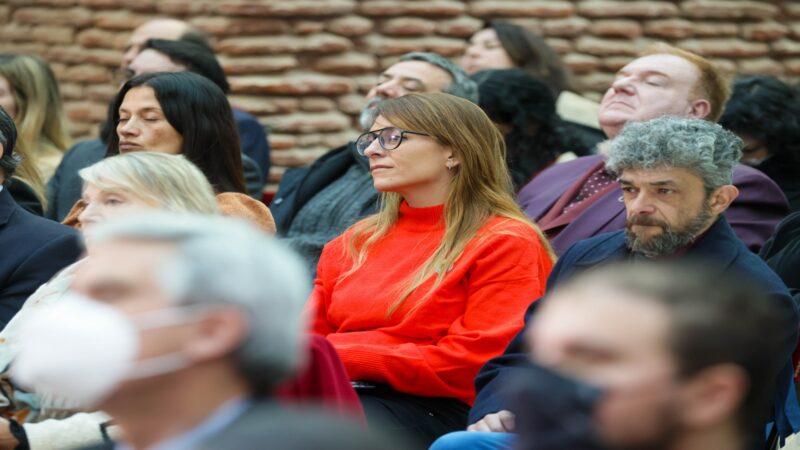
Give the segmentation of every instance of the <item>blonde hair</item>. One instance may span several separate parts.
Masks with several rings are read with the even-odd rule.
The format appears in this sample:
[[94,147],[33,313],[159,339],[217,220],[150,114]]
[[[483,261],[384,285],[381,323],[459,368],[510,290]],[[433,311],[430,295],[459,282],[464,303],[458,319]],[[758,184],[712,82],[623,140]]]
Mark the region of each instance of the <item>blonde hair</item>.
[[216,214],[218,209],[213,189],[203,173],[183,156],[151,152],[135,152],[106,158],[95,164],[79,171],[79,175],[84,181],[84,185],[91,184],[101,190],[112,191],[122,191],[132,194],[153,205],[157,205],[165,211],[181,213]]
[[[460,163],[452,169],[453,175],[444,205],[444,219],[445,231],[442,241],[431,256],[425,261],[419,271],[404,282],[398,282],[398,299],[388,308],[387,317],[397,311],[410,294],[432,276],[438,273],[432,288],[414,308],[418,307],[442,281],[446,271],[439,269],[452,266],[461,255],[467,244],[475,238],[479,229],[496,215],[527,224],[535,231],[553,261],[555,256],[547,240],[539,229],[522,211],[514,199],[511,179],[505,158],[504,138],[483,111],[470,101],[445,93],[409,94],[408,95],[380,103],[377,113],[395,126],[428,134],[431,138],[452,149],[454,159]],[[370,246],[385,236],[397,222],[402,198],[398,193],[381,193],[380,212],[366,218],[351,227],[346,249],[353,260],[353,267],[341,277],[346,277],[357,271],[367,258]],[[493,232],[506,234],[501,224]]]
[[639,56],[646,56],[660,54],[665,54],[679,57],[693,64],[698,70],[699,78],[693,89],[692,95],[697,99],[704,99],[710,102],[710,112],[705,119],[714,122],[718,121],[731,94],[731,83],[729,78],[717,67],[708,60],[694,53],[661,42],[650,45]]
[[16,105],[14,120],[19,133],[15,150],[22,158],[22,163],[15,174],[33,187],[45,207],[44,182],[38,160],[46,154],[63,153],[71,144],[67,122],[57,81],[48,63],[38,57],[30,55],[0,54],[0,75],[8,80]]

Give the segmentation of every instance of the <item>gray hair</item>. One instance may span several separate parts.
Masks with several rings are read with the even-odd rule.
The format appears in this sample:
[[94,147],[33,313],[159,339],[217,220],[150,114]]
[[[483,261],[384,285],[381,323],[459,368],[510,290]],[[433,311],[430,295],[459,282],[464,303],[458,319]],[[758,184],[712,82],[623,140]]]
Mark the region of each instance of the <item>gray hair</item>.
[[467,99],[472,102],[477,104],[479,100],[478,87],[477,83],[469,77],[465,71],[448,59],[436,53],[428,52],[412,52],[402,55],[397,62],[410,61],[422,61],[440,68],[449,73],[453,80],[453,82],[442,89],[443,92]]
[[627,124],[616,138],[611,141],[606,166],[610,171],[618,174],[627,169],[650,169],[666,167],[675,167],[688,169],[699,175],[708,193],[721,186],[732,184],[733,171],[741,156],[743,143],[736,135],[717,124],[704,120],[679,117],[664,116],[644,122],[632,122]]
[[184,305],[229,305],[241,310],[247,318],[249,327],[247,335],[235,353],[241,371],[256,393],[265,393],[298,367],[305,352],[305,323],[302,310],[310,292],[307,272],[300,258],[275,238],[242,221],[232,218],[154,213],[124,219],[98,225],[93,236],[97,243],[128,239],[160,242],[175,245],[175,258],[165,262],[157,271],[163,289],[174,302]]

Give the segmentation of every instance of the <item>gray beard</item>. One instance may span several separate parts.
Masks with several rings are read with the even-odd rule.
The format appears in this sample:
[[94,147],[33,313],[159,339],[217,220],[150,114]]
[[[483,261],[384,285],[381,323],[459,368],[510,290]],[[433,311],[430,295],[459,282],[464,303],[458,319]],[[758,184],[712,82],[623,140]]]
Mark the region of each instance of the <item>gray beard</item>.
[[700,213],[682,230],[674,230],[669,228],[666,224],[661,224],[663,232],[647,240],[640,239],[630,228],[632,224],[630,219],[626,228],[626,245],[633,252],[649,258],[673,254],[682,248],[693,243],[712,218],[712,214],[707,205],[704,205]]

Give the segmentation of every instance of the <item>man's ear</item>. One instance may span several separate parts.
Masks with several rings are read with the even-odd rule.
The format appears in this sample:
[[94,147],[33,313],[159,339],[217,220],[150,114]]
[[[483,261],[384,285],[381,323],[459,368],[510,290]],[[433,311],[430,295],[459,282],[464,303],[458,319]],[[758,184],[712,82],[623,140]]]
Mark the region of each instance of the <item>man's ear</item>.
[[750,387],[748,377],[741,367],[731,364],[721,364],[708,368],[693,376],[686,383],[682,397],[682,417],[685,425],[696,429],[709,428],[736,418],[739,411]]
[[732,185],[725,185],[718,188],[711,194],[709,203],[712,213],[718,215],[723,213],[738,196],[739,194],[738,188]]
[[186,344],[185,351],[192,358],[196,360],[205,360],[218,358],[229,354],[243,342],[249,331],[249,324],[247,318],[240,310],[230,307],[220,307],[203,314],[194,328],[190,341]]
[[694,118],[703,119],[709,115],[711,111],[711,106],[709,101],[705,99],[698,99],[690,102],[690,107],[689,116]]

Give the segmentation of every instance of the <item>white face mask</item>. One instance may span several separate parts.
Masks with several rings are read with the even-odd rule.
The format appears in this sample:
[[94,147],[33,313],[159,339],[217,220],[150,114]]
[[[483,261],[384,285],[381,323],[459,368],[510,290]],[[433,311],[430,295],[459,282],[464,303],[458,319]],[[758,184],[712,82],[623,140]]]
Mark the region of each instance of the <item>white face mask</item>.
[[90,299],[74,292],[68,292],[52,307],[33,316],[21,324],[19,353],[11,368],[12,379],[20,386],[42,395],[58,397],[76,407],[93,407],[107,397],[125,380],[149,377],[174,371],[190,365],[188,359],[179,352],[136,361],[140,345],[139,331],[143,329],[164,327],[186,323],[191,320],[184,307],[143,313],[132,319],[116,308]]

